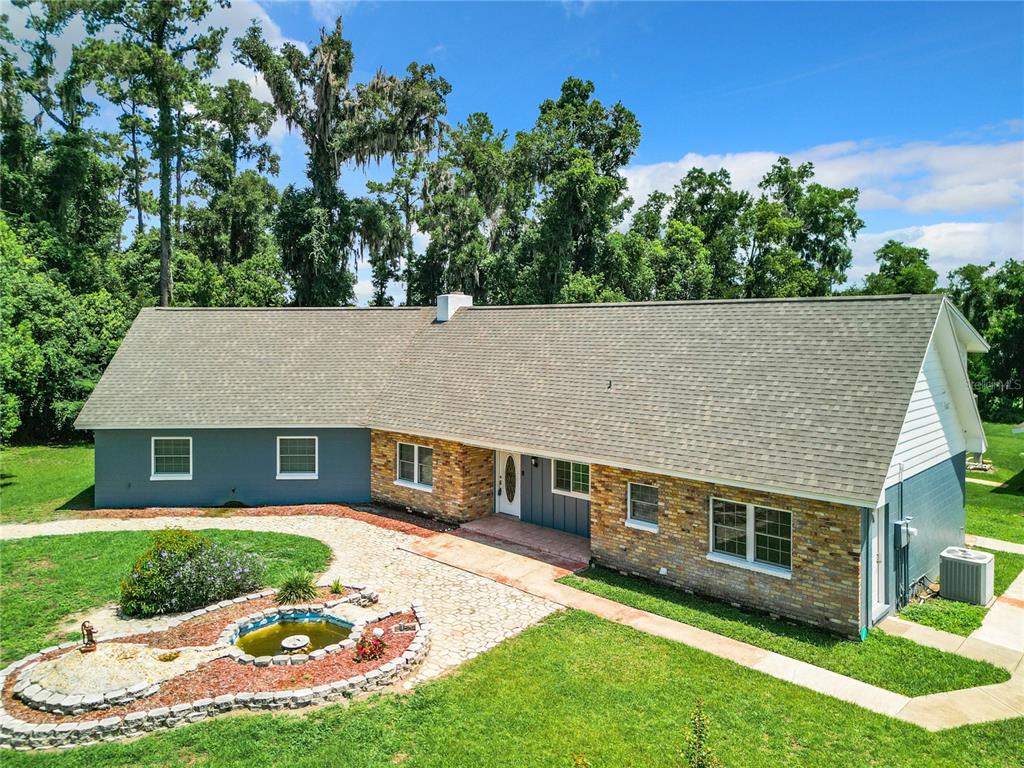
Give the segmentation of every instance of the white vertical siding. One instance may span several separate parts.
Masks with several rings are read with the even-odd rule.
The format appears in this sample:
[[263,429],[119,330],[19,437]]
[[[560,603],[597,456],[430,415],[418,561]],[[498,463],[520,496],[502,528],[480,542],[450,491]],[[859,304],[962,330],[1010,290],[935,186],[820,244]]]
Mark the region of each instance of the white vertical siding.
[[906,479],[922,471],[966,450],[966,439],[953,399],[943,362],[933,339],[929,347],[914,389],[884,486],[888,487],[899,480],[902,465],[902,477]]

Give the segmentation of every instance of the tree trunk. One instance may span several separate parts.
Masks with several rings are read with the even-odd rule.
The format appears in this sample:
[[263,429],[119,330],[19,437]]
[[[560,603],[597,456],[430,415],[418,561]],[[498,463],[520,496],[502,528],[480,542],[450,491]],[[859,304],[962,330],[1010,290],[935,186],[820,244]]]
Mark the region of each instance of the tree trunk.
[[174,127],[170,101],[165,89],[158,89],[158,114],[157,149],[159,161],[159,208],[160,230],[160,306],[170,306],[173,291],[171,267],[172,245],[172,234],[171,219],[172,155],[174,148]]
[[[137,234],[141,234],[144,229],[144,216],[142,200],[142,179],[141,166],[139,158],[138,137],[138,127],[134,119],[133,119],[131,133],[131,144],[133,164],[134,184],[134,205],[136,209],[137,217],[137,226],[136,230]],[[132,107],[132,112],[133,118],[137,116],[137,107],[133,102]]]
[[183,162],[183,143],[182,138],[183,134],[181,122],[181,113],[179,109],[176,116],[176,134],[177,140],[175,144],[175,202],[174,213],[175,231],[181,233],[182,188]]

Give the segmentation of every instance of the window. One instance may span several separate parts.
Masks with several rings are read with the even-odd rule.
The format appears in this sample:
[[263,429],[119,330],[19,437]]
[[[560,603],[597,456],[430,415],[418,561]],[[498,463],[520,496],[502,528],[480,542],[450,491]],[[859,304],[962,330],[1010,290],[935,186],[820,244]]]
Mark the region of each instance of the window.
[[277,479],[318,479],[318,438],[314,436],[278,436],[277,441],[278,462],[277,467]]
[[191,480],[192,476],[192,443],[190,437],[153,437],[151,443],[151,480]]
[[553,459],[552,492],[585,498],[589,498],[590,484],[590,473],[589,464]]
[[710,558],[728,561],[771,572],[790,571],[792,564],[792,512],[713,498],[711,502],[711,527]]
[[634,483],[628,483],[627,506],[628,510],[627,525],[631,524],[635,527],[657,530],[658,518],[658,487]]
[[398,443],[397,454],[397,477],[396,482],[428,490],[432,488],[432,465],[433,449],[428,447],[405,443]]

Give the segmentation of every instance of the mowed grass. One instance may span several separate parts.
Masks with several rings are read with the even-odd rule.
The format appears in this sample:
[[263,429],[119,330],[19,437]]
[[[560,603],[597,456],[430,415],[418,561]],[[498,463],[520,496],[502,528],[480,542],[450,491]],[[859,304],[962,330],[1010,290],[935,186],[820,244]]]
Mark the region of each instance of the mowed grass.
[[[960,635],[967,636],[980,627],[988,610],[985,606],[975,605],[934,597],[922,603],[909,605],[900,612],[900,617],[937,629]],[[979,549],[994,554],[994,594],[998,596],[1003,594],[1010,585],[1024,570],[1024,555]]]
[[967,482],[967,533],[1024,544],[1024,433],[1013,433],[1011,424],[985,423],[985,430],[989,448],[985,456],[994,462],[996,469],[995,473],[968,473],[969,478],[978,478],[1002,483],[1001,488]]
[[[117,600],[120,582],[134,561],[150,545],[151,535],[147,532],[120,532],[116,533],[91,533],[0,541],[0,666],[49,645],[78,635],[61,632],[60,627],[67,616]],[[258,553],[268,563],[268,584],[275,584],[289,569],[323,572],[330,559],[330,549],[318,540],[295,535],[244,531],[207,530],[201,533],[220,543],[245,551]]]
[[60,517],[73,516],[77,511],[93,509],[93,463],[94,449],[90,443],[64,446],[31,446],[4,448],[0,455],[0,520],[7,523],[43,521]]
[[869,767],[1002,768],[1018,764],[1024,736],[1024,718],[934,733],[781,681],[694,649],[602,620],[585,612],[561,613],[478,657],[455,674],[421,686],[408,696],[390,694],[346,707],[332,706],[308,714],[222,718],[127,743],[112,743],[47,754],[13,753],[4,756],[7,767],[87,768],[214,765],[220,767],[284,766],[299,768],[342,765],[352,768],[392,768],[397,765],[425,768],[571,768],[574,755],[583,755],[592,768],[680,768],[689,715],[700,696],[710,721],[709,744],[725,767],[742,768],[773,766],[865,768]]
[[996,666],[926,647],[874,629],[864,641],[843,639],[824,631],[745,611],[729,605],[598,567],[592,567],[581,574],[562,577],[561,583],[643,610],[742,641],[908,696],[915,696],[1000,682],[1009,679],[1009,673]]

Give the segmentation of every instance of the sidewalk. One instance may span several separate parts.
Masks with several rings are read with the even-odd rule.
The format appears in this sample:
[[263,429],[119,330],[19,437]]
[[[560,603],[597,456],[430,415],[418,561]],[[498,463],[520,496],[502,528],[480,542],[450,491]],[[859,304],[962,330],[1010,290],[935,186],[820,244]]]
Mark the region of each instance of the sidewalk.
[[654,635],[679,642],[775,677],[878,713],[898,718],[933,731],[1024,716],[1024,662],[1020,653],[1015,654],[1011,649],[993,645],[993,656],[1002,652],[1002,665],[1011,671],[1011,680],[1005,683],[911,698],[739,641],[581,591],[555,582],[567,571],[524,556],[447,534],[439,534],[430,538],[412,542],[407,547],[409,551],[492,579],[567,607],[588,611],[608,620]]

